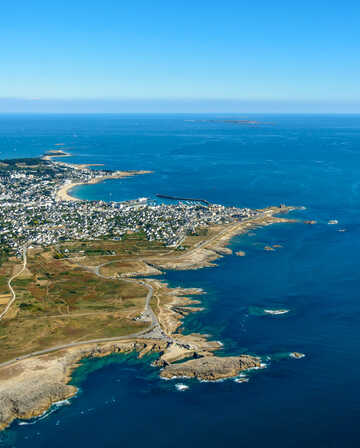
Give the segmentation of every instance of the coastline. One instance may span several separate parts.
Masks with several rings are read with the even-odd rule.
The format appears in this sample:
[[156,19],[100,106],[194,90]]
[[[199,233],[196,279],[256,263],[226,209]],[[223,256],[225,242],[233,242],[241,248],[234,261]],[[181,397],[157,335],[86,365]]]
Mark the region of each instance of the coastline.
[[162,351],[164,345],[144,340],[134,340],[130,338],[121,342],[98,345],[84,343],[84,346],[62,350],[58,352],[27,359],[19,363],[0,369],[0,430],[6,429],[15,419],[30,419],[40,416],[55,403],[73,397],[77,392],[77,388],[70,384],[72,372],[79,366],[79,361],[86,357],[101,357],[116,353],[128,353],[136,350],[139,354],[151,351]]
[[[69,384],[72,371],[77,367],[80,360],[85,357],[105,356],[112,353],[122,353],[136,350],[141,357],[150,352],[156,352],[160,355],[154,365],[162,368],[160,375],[165,378],[173,378],[181,374],[211,381],[235,376],[240,372],[260,365],[260,358],[246,355],[235,357],[217,357],[212,353],[222,348],[221,342],[208,340],[209,336],[201,334],[182,334],[179,328],[185,315],[202,310],[198,301],[187,297],[203,293],[198,289],[169,288],[165,282],[159,280],[147,279],[154,291],[158,301],[151,306],[157,310],[157,316],[162,329],[171,341],[150,334],[134,337],[124,337],[112,342],[90,343],[84,341],[83,345],[62,349],[54,352],[17,361],[0,368],[0,429],[6,428],[15,418],[28,419],[40,415],[56,401],[66,399],[76,394],[77,389]],[[299,222],[296,220],[274,216],[279,213],[286,213],[296,208],[290,206],[283,210],[278,207],[271,207],[262,211],[262,215],[239,222],[218,226],[218,232],[212,237],[201,242],[185,254],[173,251],[164,257],[143,258],[143,262],[159,269],[191,270],[214,265],[214,261],[232,252],[227,246],[232,237],[246,232],[256,227],[263,227],[274,223]],[[178,364],[171,364],[182,360],[186,360]]]
[[72,155],[71,153],[60,150],[50,150],[41,157],[44,160],[48,161],[52,161],[53,158],[64,157],[71,157]]
[[[136,171],[117,171],[112,174],[105,176],[100,176],[90,180],[89,182],[77,182],[71,183],[71,182],[60,187],[56,193],[56,201],[81,201],[82,199],[77,198],[70,194],[72,189],[78,186],[85,185],[90,185],[100,183],[106,180],[126,178],[145,174],[150,174],[154,171],[142,170]],[[91,165],[81,165],[81,167],[90,166],[94,166],[95,164]],[[80,168],[79,164],[77,167]]]
[[[83,185],[88,185],[100,183],[106,180],[118,179],[153,173],[153,171],[145,170],[131,170],[127,171],[115,171],[108,175],[96,177],[87,182],[70,182],[64,185],[60,186],[56,193],[56,201],[80,201],[82,200],[70,194],[72,189],[75,187]],[[40,158],[44,160],[63,165],[79,170],[84,169],[88,169],[89,167],[104,166],[102,163],[92,163],[78,164],[62,162],[55,162],[51,159],[55,158],[72,157],[71,153],[60,150],[50,150]]]
[[258,216],[245,219],[239,222],[221,225],[217,225],[221,230],[213,236],[201,242],[189,251],[170,257],[153,258],[150,262],[158,268],[168,270],[188,270],[199,269],[205,267],[211,267],[215,266],[214,261],[226,255],[232,254],[232,250],[227,247],[231,239],[235,236],[246,233],[252,229],[278,223],[297,223],[302,221],[289,218],[283,218],[275,215],[282,213],[288,213],[298,208],[294,207],[287,207],[284,209],[277,207],[270,207],[259,211],[263,213]]

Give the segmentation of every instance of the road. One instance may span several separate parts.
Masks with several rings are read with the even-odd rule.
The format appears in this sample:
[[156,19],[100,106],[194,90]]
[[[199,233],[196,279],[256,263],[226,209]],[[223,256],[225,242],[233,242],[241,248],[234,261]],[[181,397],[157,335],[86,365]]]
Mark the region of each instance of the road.
[[[142,280],[123,278],[120,277],[121,280],[131,283],[137,283],[143,285],[148,291],[146,296],[144,310],[142,314],[143,319],[151,322],[151,327],[140,332],[118,337],[95,339],[70,343],[57,346],[47,349],[30,353],[16,358],[0,364],[0,368],[8,366],[18,361],[64,349],[89,344],[125,340],[138,337],[153,339],[159,339],[171,343],[176,342],[163,332],[157,317],[150,306],[150,302],[153,296],[153,286],[147,282]],[[26,250],[24,246],[23,259],[23,266],[20,271],[9,279],[8,283],[12,298],[4,311],[0,314],[0,319],[4,316],[16,298],[15,293],[10,283],[25,270],[27,261]],[[112,279],[116,278],[103,276],[100,272],[101,267],[116,262],[116,260],[92,267],[82,266],[96,275],[107,280]],[[198,244],[185,255],[188,255],[192,252],[220,237],[230,229],[224,229],[208,240],[203,241]],[[249,220],[243,220],[242,223]]]
[[[135,283],[140,284],[145,287],[148,291],[145,300],[144,310],[142,314],[142,320],[150,321],[152,330],[151,335],[147,337],[152,337],[165,340],[172,343],[172,339],[164,333],[161,327],[157,317],[150,305],[151,300],[153,296],[153,288],[151,284],[143,280],[125,278],[120,276],[118,279],[130,283]],[[107,280],[112,279],[116,279],[116,277],[108,277],[101,274],[100,271],[101,267],[117,262],[117,260],[113,261],[110,261],[94,267],[88,267],[87,269],[94,273],[96,275]]]
[[4,317],[10,308],[13,303],[15,302],[16,298],[16,294],[11,284],[13,280],[23,273],[26,268],[27,262],[27,249],[25,246],[23,249],[23,265],[20,271],[12,276],[8,281],[8,286],[11,294],[11,298],[6,306],[4,310],[0,315],[0,320]]
[[[27,359],[32,357],[46,354],[60,350],[94,343],[100,343],[124,340],[140,337],[146,339],[153,339],[162,340],[170,343],[174,341],[164,333],[157,318],[150,305],[150,302],[153,296],[153,286],[143,280],[127,279],[121,278],[121,280],[132,283],[139,283],[145,287],[148,291],[145,300],[145,304],[143,314],[143,319],[151,322],[151,326],[145,330],[139,332],[117,337],[93,339],[89,340],[69,343],[56,346],[50,348],[20,356],[12,360],[0,363],[0,368],[12,365],[16,362]],[[100,265],[88,270],[105,279],[114,279],[114,277],[107,277],[100,274],[100,268],[104,265]],[[24,265],[21,271],[14,276],[9,280],[10,288],[11,286],[11,281],[21,273],[26,267],[26,252],[24,252]],[[8,307],[10,307],[16,297],[14,297],[11,303],[9,302]],[[11,287],[11,292],[15,295],[15,293]],[[111,262],[103,264],[110,264]]]
[[[150,328],[137,333],[130,334],[125,336],[121,336],[108,338],[102,338],[76,342],[55,346],[50,348],[39,351],[37,351],[24,355],[20,356],[15,359],[0,363],[0,368],[8,366],[13,364],[18,361],[19,361],[36,356],[47,354],[56,351],[73,347],[95,343],[99,343],[115,341],[124,340],[130,339],[136,337],[151,337],[152,326]],[[147,335],[149,332],[150,336]]]

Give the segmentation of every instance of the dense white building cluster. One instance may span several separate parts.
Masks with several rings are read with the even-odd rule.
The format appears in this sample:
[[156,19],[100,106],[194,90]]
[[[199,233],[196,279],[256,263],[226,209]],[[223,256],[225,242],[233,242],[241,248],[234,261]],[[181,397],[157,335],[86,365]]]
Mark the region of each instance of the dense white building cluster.
[[66,182],[88,182],[96,176],[104,176],[108,171],[75,168],[71,165],[57,162],[45,161],[41,159],[31,159],[30,165],[25,159],[21,162],[9,164],[1,162],[0,169],[0,245],[18,252],[24,244],[48,246],[66,240],[90,240],[102,238],[119,239],[128,232],[143,231],[148,240],[159,240],[170,246],[179,245],[187,234],[196,233],[198,229],[210,224],[228,223],[257,213],[248,209],[230,208],[219,205],[204,206],[197,203],[151,204],[143,200],[123,202],[83,201],[57,201],[57,192]]

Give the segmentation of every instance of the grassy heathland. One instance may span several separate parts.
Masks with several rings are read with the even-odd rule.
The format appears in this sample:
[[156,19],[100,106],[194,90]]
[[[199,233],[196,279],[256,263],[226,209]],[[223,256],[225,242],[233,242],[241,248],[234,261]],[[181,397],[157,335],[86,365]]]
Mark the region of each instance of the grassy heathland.
[[[16,293],[16,300],[0,323],[0,363],[24,354],[62,344],[100,338],[122,336],[138,332],[147,328],[148,324],[134,319],[143,311],[147,289],[139,283],[127,281],[119,277],[123,274],[137,272],[143,275],[155,273],[152,266],[167,260],[171,261],[195,247],[200,242],[216,234],[220,229],[214,225],[205,235],[201,234],[188,237],[180,249],[167,248],[161,243],[147,241],[142,233],[133,233],[118,241],[108,240],[65,242],[49,248],[33,248],[28,250],[26,270],[13,281],[12,285]],[[21,260],[11,257],[0,265],[0,311],[4,308],[10,297],[7,282],[21,264]],[[159,292],[150,304],[157,312],[159,305]],[[101,275],[112,279],[103,278],[95,274],[96,266]]]
[[[130,254],[136,256],[155,253],[166,250],[158,243],[150,243],[143,239],[142,235],[131,235],[123,241],[103,241],[67,243],[56,247],[44,249],[29,249],[27,268],[12,284],[16,294],[16,301],[0,324],[0,362],[34,351],[65,343],[98,338],[120,336],[137,332],[146,328],[148,324],[133,320],[143,309],[147,290],[144,286],[119,279],[104,279],[92,273],[90,268],[110,261],[123,260],[126,266],[125,270],[134,268],[126,261]],[[11,259],[1,265],[0,296],[0,311],[7,302],[9,295],[7,280],[21,262],[17,259]]]

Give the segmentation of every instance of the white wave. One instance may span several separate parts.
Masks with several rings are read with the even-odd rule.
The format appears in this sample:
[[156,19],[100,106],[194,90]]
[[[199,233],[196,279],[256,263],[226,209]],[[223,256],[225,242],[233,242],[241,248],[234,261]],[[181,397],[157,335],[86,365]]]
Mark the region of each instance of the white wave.
[[244,375],[238,375],[240,376],[236,378],[235,377],[234,382],[238,383],[242,383],[249,382],[249,378]]
[[35,424],[40,421],[46,418],[52,414],[55,410],[55,408],[52,408],[46,411],[42,414],[40,416],[36,417],[30,421],[23,421],[18,423],[18,425],[22,425],[20,426],[27,425],[31,425]]
[[175,388],[179,391],[184,391],[189,389],[189,386],[186,385],[181,383],[179,383],[175,385]]
[[175,375],[170,378],[162,377],[160,377],[161,379],[166,381],[170,381],[178,379],[188,379],[192,377],[188,376],[177,376]]
[[260,363],[260,366],[256,366],[248,369],[245,371],[259,370],[264,369],[268,367],[268,364],[266,363]]
[[173,379],[174,378],[170,378],[162,377],[160,375],[160,379],[164,381],[169,381]]
[[66,405],[71,405],[70,400],[66,399],[64,399],[53,403],[50,408],[37,417],[36,417],[30,421],[22,421],[18,423],[18,424],[22,426],[25,425],[32,425],[48,417],[49,416],[59,408]]
[[65,400],[61,400],[53,403],[53,406],[59,407],[67,405],[70,405],[71,404],[69,399],[63,399]]
[[288,313],[291,310],[285,309],[280,309],[276,310],[268,309],[264,309],[264,312],[268,314],[275,315],[279,315]]
[[206,383],[221,383],[227,380],[229,378],[220,378],[222,379],[212,380],[199,379],[199,382]]

